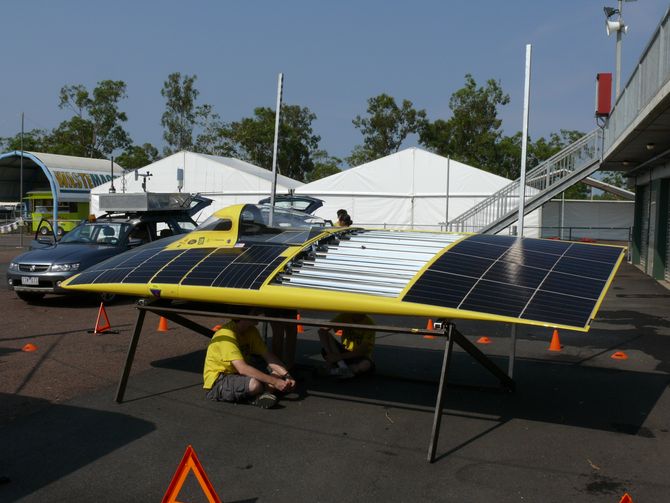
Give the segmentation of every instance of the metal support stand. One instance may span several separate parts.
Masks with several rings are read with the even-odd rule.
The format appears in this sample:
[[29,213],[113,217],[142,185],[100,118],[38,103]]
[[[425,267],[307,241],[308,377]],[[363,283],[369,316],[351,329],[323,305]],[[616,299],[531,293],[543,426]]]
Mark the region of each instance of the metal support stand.
[[446,335],[447,339],[444,353],[439,385],[433,419],[433,423],[427,459],[429,463],[433,463],[435,459],[435,453],[440,430],[444,398],[446,387],[448,369],[451,358],[451,354],[453,346],[453,339],[452,334],[453,328],[453,324],[449,324]]
[[[242,315],[235,313],[227,313],[214,310],[198,310],[190,309],[186,306],[178,308],[139,303],[136,307],[139,311],[133,334],[131,339],[123,372],[117,389],[116,403],[122,402],[135,353],[147,311],[154,313],[211,339],[214,331],[183,316],[187,315],[242,319],[251,319],[267,322],[275,321],[312,326],[335,328],[347,327],[369,329],[369,325],[335,323],[323,320],[309,319],[298,320],[254,315]],[[392,333],[409,333],[417,335],[440,335],[445,337],[446,341],[433,420],[433,424],[427,458],[428,462],[434,462],[438,442],[448,378],[448,371],[454,343],[459,346],[498,379],[502,387],[508,391],[515,391],[515,382],[507,375],[462,334],[456,328],[454,323],[436,323],[436,330],[417,329],[393,326],[375,326],[376,331]],[[226,306],[215,306],[219,308]]]
[[121,403],[124,395],[133,360],[146,314],[145,310],[139,310],[137,319],[127,354],[126,360],[119,384],[117,389],[116,400],[117,403]]
[[510,338],[510,352],[508,364],[508,377],[512,378],[513,374],[515,358],[516,350],[516,342],[517,326],[513,325],[511,329]]

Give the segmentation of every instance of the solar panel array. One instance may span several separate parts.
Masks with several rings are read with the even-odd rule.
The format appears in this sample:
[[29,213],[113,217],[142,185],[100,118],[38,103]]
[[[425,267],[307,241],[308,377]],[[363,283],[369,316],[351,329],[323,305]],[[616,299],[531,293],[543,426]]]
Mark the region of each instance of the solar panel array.
[[476,235],[467,238],[453,246],[426,270],[405,295],[404,301],[479,312],[549,323],[585,327],[623,251],[616,247],[599,246],[548,240],[522,239],[506,236]]
[[284,259],[280,256],[287,247],[282,244],[256,244],[241,248],[202,248],[183,250],[164,250],[153,247],[146,249],[139,248],[104,261],[83,272],[71,281],[72,285],[113,283],[134,284],[152,283],[231,288],[258,289]]

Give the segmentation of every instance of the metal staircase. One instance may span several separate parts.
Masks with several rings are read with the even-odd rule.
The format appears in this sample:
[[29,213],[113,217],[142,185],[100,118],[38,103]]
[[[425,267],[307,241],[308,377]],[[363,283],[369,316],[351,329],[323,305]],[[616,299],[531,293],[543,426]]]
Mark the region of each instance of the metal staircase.
[[[602,130],[596,129],[565,148],[526,173],[526,181],[524,215],[533,211],[577,182],[587,177],[599,168],[602,154]],[[449,222],[446,229],[455,232],[473,232],[495,234],[514,223],[518,218],[520,178],[505,187]]]

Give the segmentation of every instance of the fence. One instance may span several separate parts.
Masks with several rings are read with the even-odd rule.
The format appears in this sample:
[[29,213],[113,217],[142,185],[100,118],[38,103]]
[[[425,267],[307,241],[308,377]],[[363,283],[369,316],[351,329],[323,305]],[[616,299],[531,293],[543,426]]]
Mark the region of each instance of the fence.
[[608,121],[604,137],[604,146],[605,158],[608,151],[625,132],[630,125],[639,117],[641,111],[654,100],[670,79],[670,27],[668,23],[670,15],[670,10],[668,10],[651,39],[634,71],[619,95]]

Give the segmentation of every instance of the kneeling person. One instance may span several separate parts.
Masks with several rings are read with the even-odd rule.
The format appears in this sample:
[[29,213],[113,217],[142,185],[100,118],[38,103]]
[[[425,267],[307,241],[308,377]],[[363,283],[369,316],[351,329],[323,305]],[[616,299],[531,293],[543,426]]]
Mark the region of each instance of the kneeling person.
[[[372,356],[375,343],[375,329],[344,327],[342,331],[341,341],[335,339],[330,329],[324,328],[319,329],[319,336],[322,347],[322,354],[327,364],[327,374],[341,378],[349,378],[355,375],[374,371],[375,366]],[[335,323],[348,323],[374,326],[374,321],[367,314],[353,313],[343,313],[330,320]]]
[[[203,387],[207,392],[207,398],[216,401],[239,402],[251,402],[263,408],[272,408],[277,402],[276,392],[291,392],[295,386],[295,381],[278,358],[267,350],[256,327],[257,320],[235,319],[225,325],[215,333],[208,346],[203,373],[204,383]],[[259,358],[267,364],[268,373],[261,369],[266,365],[257,365]]]

